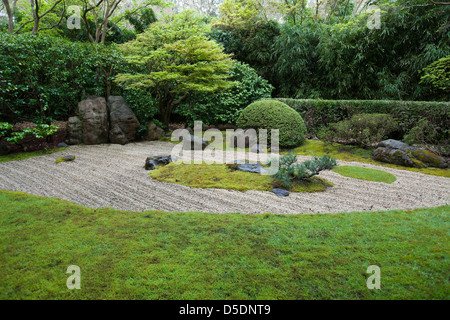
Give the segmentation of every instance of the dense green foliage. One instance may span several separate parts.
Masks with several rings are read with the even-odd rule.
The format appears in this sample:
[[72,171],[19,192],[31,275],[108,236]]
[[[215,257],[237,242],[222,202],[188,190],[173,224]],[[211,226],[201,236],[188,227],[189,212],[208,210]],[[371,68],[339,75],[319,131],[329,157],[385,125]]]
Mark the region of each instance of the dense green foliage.
[[436,6],[425,0],[401,0],[396,1],[377,1],[377,5],[381,8],[381,29],[368,29],[367,22],[372,13],[365,13],[338,18],[320,18],[304,15],[302,20],[280,24],[266,19],[255,13],[254,5],[248,5],[249,15],[254,21],[249,28],[246,24],[229,22],[233,17],[244,21],[246,16],[237,10],[231,13],[232,7],[227,7],[229,19],[221,19],[210,36],[224,45],[226,52],[231,53],[239,60],[247,63],[275,87],[274,96],[279,97],[337,99],[391,99],[414,100],[450,100],[448,91],[436,90],[425,82],[420,84],[421,71],[433,62],[450,54],[448,19],[450,15],[450,6]]
[[391,137],[393,133],[398,131],[398,124],[390,115],[384,114],[375,114],[369,113],[367,114],[358,114],[354,115],[348,120],[344,120],[337,123],[333,123],[319,136],[323,139],[327,141],[344,143],[349,144],[355,144],[361,146],[373,146],[381,141]]
[[257,75],[254,69],[243,63],[236,62],[230,75],[229,79],[235,83],[232,87],[214,94],[202,93],[196,93],[192,94],[188,97],[187,102],[183,103],[177,108],[176,112],[187,120],[188,124],[192,125],[194,121],[201,121],[206,124],[211,124],[226,123],[235,124],[241,110],[253,102],[263,98],[270,98],[273,87],[264,79]]
[[52,125],[41,123],[37,124],[35,128],[26,128],[19,131],[13,131],[13,125],[9,123],[0,122],[0,139],[4,138],[4,140],[10,143],[15,144],[19,144],[23,140],[29,135],[33,135],[38,139],[48,137],[57,132],[59,127]]
[[65,39],[48,36],[36,36],[27,34],[19,35],[0,34],[0,117],[3,121],[16,122],[23,120],[39,121],[48,118],[65,119],[73,113],[78,102],[89,95],[95,95],[106,96],[108,89],[112,92],[115,88],[111,82],[110,77],[114,76],[115,71],[123,66],[119,51],[114,46],[94,45],[82,43],[71,42]]
[[281,102],[274,100],[261,100],[251,104],[242,111],[237,121],[237,125],[243,129],[251,128],[256,129],[267,129],[268,144],[271,140],[271,129],[279,129],[279,142],[280,146],[285,147],[297,146],[304,141],[306,132],[306,127],[302,118],[298,112]]
[[353,100],[325,100],[303,99],[277,99],[295,109],[302,117],[305,121],[309,134],[316,135],[319,131],[330,123],[334,123],[351,118],[353,115],[363,113],[382,113],[389,114],[398,121],[400,132],[400,136],[408,133],[417,126],[421,125],[420,121],[423,119],[427,121],[427,129],[435,133],[429,137],[429,143],[439,145],[448,145],[450,137],[448,129],[450,126],[450,102],[444,102],[403,101]]
[[428,66],[424,70],[424,75],[421,79],[422,82],[431,83],[432,86],[438,89],[443,90],[450,91],[450,55],[437,61]]
[[[449,283],[447,270],[449,245],[448,236],[450,210],[449,206],[404,211],[362,212],[336,214],[264,215],[189,213],[174,213],[154,211],[138,212],[121,211],[110,208],[100,209],[87,208],[65,201],[5,191],[0,191],[0,228],[0,275],[1,299],[215,299],[447,299]],[[369,276],[366,269],[371,265],[379,265],[382,271],[381,290],[368,290],[366,283]],[[81,267],[81,290],[67,290],[67,267],[75,264]]]
[[138,89],[148,91],[158,100],[160,113],[164,125],[168,125],[173,111],[191,92],[206,92],[211,93],[232,87],[233,83],[227,80],[229,73],[232,69],[233,63],[229,55],[222,52],[222,47],[215,42],[206,38],[208,27],[203,21],[202,17],[191,11],[184,11],[178,15],[168,16],[164,19],[152,24],[143,33],[138,35],[136,40],[131,41],[121,46],[127,62],[138,67],[140,71],[136,73],[120,73],[115,80],[129,89]]
[[321,157],[315,157],[311,160],[308,160],[301,163],[297,163],[297,156],[293,153],[288,155],[284,155],[279,158],[279,169],[272,177],[284,187],[289,189],[296,183],[303,180],[307,180],[319,174],[320,171],[333,169],[337,164],[336,160],[328,155],[324,155]]

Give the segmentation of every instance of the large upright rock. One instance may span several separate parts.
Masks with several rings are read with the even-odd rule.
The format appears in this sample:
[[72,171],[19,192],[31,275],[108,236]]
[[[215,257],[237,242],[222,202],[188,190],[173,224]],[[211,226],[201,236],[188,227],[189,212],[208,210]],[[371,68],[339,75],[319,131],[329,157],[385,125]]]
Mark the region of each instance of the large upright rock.
[[102,97],[89,97],[89,98],[78,103],[77,116],[69,118],[68,128],[69,144],[74,144],[83,143],[88,145],[106,143],[108,142],[108,133],[109,129],[108,114],[106,100]]
[[128,106],[124,98],[120,96],[110,96],[108,99],[108,105],[110,112],[110,125],[109,138],[111,143],[124,144],[131,142],[135,139],[136,132],[140,125],[138,120],[133,112]]

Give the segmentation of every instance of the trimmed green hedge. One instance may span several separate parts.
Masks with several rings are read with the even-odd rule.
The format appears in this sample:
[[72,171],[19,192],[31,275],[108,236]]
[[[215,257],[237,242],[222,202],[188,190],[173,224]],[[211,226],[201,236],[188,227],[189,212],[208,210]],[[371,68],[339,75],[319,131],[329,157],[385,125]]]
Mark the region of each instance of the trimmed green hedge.
[[398,122],[402,134],[406,134],[412,129],[416,127],[420,120],[425,119],[430,127],[437,133],[433,142],[436,144],[448,144],[449,136],[448,128],[450,127],[450,102],[399,101],[381,100],[327,100],[305,99],[297,99],[277,98],[276,100],[280,101],[288,105],[299,113],[304,120],[309,134],[315,135],[324,127],[331,123],[335,123],[343,120],[350,119],[353,115],[361,113],[383,113],[392,115]]
[[260,129],[267,129],[268,144],[270,141],[270,129],[279,129],[279,144],[283,147],[287,147],[298,146],[304,141],[306,133],[306,127],[302,118],[297,112],[285,104],[275,100],[260,100],[251,104],[244,109],[237,120],[237,125],[241,128],[245,129],[249,128]]

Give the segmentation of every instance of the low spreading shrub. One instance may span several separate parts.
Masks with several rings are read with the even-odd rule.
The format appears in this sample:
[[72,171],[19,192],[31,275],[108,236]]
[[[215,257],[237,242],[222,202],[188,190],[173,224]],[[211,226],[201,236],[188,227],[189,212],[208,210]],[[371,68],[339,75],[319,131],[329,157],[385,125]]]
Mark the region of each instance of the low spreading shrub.
[[285,104],[275,100],[261,100],[251,104],[243,110],[237,121],[237,125],[241,128],[245,129],[249,128],[260,129],[267,129],[268,139],[270,144],[271,135],[270,129],[279,129],[279,144],[283,147],[291,147],[300,145],[304,141],[306,132],[306,127],[302,118],[297,112]]
[[381,141],[390,137],[392,133],[398,131],[398,124],[390,115],[384,114],[358,114],[353,116],[350,120],[345,120],[331,124],[320,136],[321,139],[332,142],[337,142],[347,144],[353,144],[365,147],[374,145]]
[[[320,171],[333,169],[337,164],[335,159],[327,155],[320,157],[315,157],[311,160],[306,161],[302,163],[297,163],[297,156],[294,154],[280,156],[279,163],[279,169],[276,174],[272,176],[274,180],[282,186],[288,189],[292,187],[294,183],[297,183],[303,180],[307,180],[319,174]],[[268,165],[271,165],[270,161]]]

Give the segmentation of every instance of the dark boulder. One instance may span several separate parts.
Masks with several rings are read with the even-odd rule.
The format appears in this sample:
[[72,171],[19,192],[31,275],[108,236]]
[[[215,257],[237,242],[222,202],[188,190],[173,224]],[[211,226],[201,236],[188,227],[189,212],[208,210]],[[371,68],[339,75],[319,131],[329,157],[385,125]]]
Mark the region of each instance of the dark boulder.
[[408,152],[407,149],[394,149],[388,148],[380,147],[373,151],[372,158],[375,160],[382,162],[388,163],[395,164],[408,167],[413,167],[422,168],[426,166],[419,161],[415,161]]
[[68,118],[67,131],[67,140],[68,144],[73,145],[83,143],[84,140],[83,135],[82,128],[82,124],[80,118],[76,116]]
[[169,164],[172,160],[171,156],[170,155],[168,156],[155,156],[147,157],[147,158],[145,162],[145,167],[144,165],[145,170],[153,170],[158,166],[165,165]]

